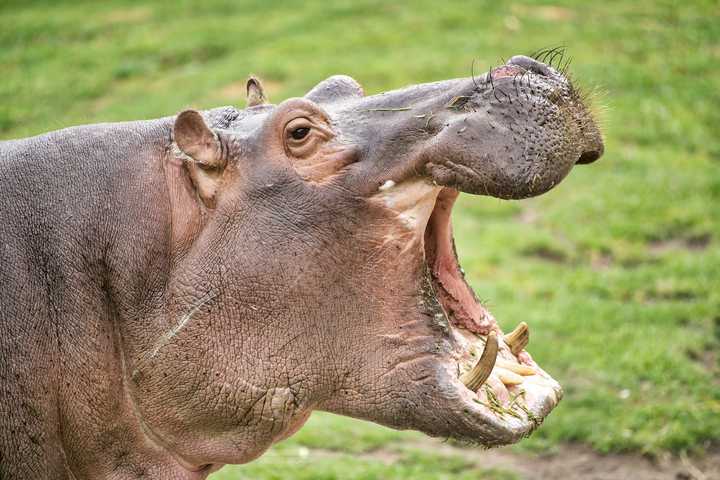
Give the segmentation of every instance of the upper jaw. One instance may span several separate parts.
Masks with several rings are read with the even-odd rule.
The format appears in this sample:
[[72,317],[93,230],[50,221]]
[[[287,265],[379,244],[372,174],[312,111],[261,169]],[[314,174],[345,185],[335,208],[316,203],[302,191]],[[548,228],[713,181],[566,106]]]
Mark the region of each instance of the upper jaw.
[[398,183],[404,178],[420,173],[439,185],[474,194],[516,199],[542,194],[560,183],[576,163],[590,163],[603,154],[602,136],[581,95],[563,73],[550,66],[527,57],[515,56],[507,63],[481,75],[416,85],[367,97],[354,95],[341,99],[334,97],[322,104],[328,111],[338,135],[336,141],[350,145],[362,145],[360,160],[343,174],[343,182],[359,194],[370,196],[388,177]]

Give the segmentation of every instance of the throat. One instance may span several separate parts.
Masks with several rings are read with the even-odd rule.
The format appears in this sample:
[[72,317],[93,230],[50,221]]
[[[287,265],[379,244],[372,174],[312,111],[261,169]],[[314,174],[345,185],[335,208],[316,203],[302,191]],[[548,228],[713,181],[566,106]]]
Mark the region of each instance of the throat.
[[[118,363],[118,389],[116,418],[111,424],[115,430],[123,431],[123,435],[113,435],[117,444],[113,444],[111,455],[116,466],[113,471],[124,470],[130,479],[137,476],[136,472],[146,472],[149,478],[175,478],[187,480],[204,479],[208,473],[217,469],[210,465],[194,465],[177,454],[153,430],[144,419],[133,396],[125,354],[125,349],[122,332],[117,320],[117,315],[113,314],[112,329],[115,357]],[[112,433],[106,431],[105,436]]]
[[425,256],[429,269],[433,286],[436,294],[449,319],[457,326],[478,334],[487,335],[495,324],[491,315],[478,301],[473,291],[464,279],[464,274],[457,259],[452,233],[451,214],[452,208],[459,194],[456,190],[446,188],[439,194],[425,231]]

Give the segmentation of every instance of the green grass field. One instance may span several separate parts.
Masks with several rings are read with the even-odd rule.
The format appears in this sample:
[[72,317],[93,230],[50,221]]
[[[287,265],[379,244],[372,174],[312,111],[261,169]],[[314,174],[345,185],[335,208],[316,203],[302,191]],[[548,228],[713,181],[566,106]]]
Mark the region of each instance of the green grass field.
[[[265,79],[272,101],[300,95],[331,74],[342,73],[356,77],[370,94],[418,82],[469,75],[472,59],[482,71],[512,55],[563,44],[574,59],[571,71],[595,99],[605,124],[606,156],[595,165],[577,168],[562,185],[540,198],[517,202],[465,197],[454,214],[459,253],[472,284],[506,329],[525,319],[534,331],[529,351],[566,387],[566,398],[536,434],[517,449],[552,450],[567,442],[585,443],[600,452],[699,453],[720,442],[720,5],[714,1],[512,2],[416,1],[400,7],[392,2],[360,0],[337,2],[246,1],[158,2],[155,6],[119,1],[62,3],[5,0],[0,7],[0,138],[27,136],[75,124],[168,116],[188,106],[203,108],[243,103],[244,79],[252,72]],[[509,472],[478,470],[460,457],[422,451],[419,434],[393,431],[343,418],[317,413],[299,434],[250,465],[222,470],[217,479],[252,478],[415,478],[514,478]],[[379,461],[371,452],[383,452],[387,461]]]

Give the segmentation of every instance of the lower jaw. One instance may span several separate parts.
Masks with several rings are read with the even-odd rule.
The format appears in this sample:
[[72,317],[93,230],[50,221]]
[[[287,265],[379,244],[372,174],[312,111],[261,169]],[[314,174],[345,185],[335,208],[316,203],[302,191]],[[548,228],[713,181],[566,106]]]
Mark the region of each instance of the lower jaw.
[[[526,432],[532,431],[562,398],[562,390],[557,382],[540,368],[524,349],[529,333],[524,334],[526,326],[521,326],[516,335],[504,336],[492,314],[479,303],[473,291],[466,282],[455,251],[452,234],[451,211],[459,192],[445,187],[438,195],[424,234],[424,251],[428,274],[437,299],[449,324],[454,347],[453,358],[456,364],[458,378],[462,380],[471,377],[481,367],[490,373],[480,387],[473,385],[464,389],[471,400],[489,415],[495,416],[502,423],[507,422]],[[497,354],[491,359],[492,364],[480,365],[482,353],[488,345],[490,334],[497,338]]]

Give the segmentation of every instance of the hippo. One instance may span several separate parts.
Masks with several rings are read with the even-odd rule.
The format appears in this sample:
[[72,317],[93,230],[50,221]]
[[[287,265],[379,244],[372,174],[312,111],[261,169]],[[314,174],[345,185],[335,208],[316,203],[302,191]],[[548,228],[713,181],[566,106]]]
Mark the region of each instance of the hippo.
[[258,78],[250,77],[246,108],[223,107],[151,120],[78,126],[29,138],[0,142],[0,360],[0,477],[7,479],[54,478],[63,479],[108,478],[201,479],[225,465],[249,462],[299,429],[313,411],[324,411],[489,447],[516,442],[531,433],[562,398],[562,388],[528,354],[529,327],[523,322],[506,335],[466,282],[454,247],[450,212],[460,192],[516,200],[542,194],[557,185],[576,164],[589,164],[603,155],[603,137],[583,97],[546,51],[543,57],[517,56],[481,75],[421,84],[367,97],[357,80],[341,75],[325,79],[302,97],[271,105]]

